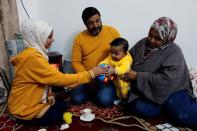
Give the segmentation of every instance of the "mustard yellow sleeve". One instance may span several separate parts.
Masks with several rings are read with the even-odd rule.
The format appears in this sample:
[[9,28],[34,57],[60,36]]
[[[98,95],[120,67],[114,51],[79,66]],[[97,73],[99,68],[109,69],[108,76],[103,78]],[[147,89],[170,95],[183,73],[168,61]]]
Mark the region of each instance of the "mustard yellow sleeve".
[[27,64],[29,63],[28,67],[27,73],[30,78],[31,78],[32,82],[36,82],[38,83],[50,85],[57,86],[73,86],[89,82],[90,80],[90,75],[88,71],[86,71],[76,74],[64,74],[59,71],[50,65],[48,62],[41,54],[37,53],[36,55],[31,56],[28,60]]
[[123,61],[122,60],[120,65],[115,67],[115,71],[116,71],[118,75],[122,75],[129,71],[130,69],[130,67],[133,61],[131,57],[129,58],[131,59],[127,59]]
[[83,64],[82,63],[82,51],[79,43],[77,39],[77,37],[74,41],[72,51],[72,66],[75,71],[75,72],[79,72],[86,71],[86,70]]

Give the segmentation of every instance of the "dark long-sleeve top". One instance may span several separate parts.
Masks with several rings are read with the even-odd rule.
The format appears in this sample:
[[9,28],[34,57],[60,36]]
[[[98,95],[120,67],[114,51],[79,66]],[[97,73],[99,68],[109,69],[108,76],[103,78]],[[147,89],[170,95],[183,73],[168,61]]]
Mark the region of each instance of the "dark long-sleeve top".
[[133,70],[137,72],[137,77],[136,81],[133,81],[132,87],[133,87],[129,94],[128,101],[129,102],[139,97],[142,97],[151,101],[155,103],[160,104],[164,103],[167,98],[173,93],[180,90],[186,89],[190,89],[191,87],[189,73],[184,57],[180,48],[177,44],[173,43],[168,43],[169,45],[162,49],[160,49],[147,58],[146,59],[144,58],[147,40],[147,38],[144,38],[131,48],[130,53],[133,58],[133,64],[131,67]]

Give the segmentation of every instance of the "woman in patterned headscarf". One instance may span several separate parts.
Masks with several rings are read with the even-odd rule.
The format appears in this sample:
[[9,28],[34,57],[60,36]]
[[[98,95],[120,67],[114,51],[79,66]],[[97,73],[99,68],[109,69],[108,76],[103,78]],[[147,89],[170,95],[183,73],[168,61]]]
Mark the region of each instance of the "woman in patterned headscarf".
[[15,56],[11,61],[14,66],[14,78],[9,96],[8,103],[8,108],[10,113],[15,117],[17,121],[23,124],[38,125],[46,126],[55,124],[63,122],[63,113],[67,110],[68,106],[67,101],[54,101],[53,93],[50,91],[49,86],[72,87],[89,82],[93,78],[98,75],[105,73],[105,69],[96,67],[89,71],[85,71],[77,74],[64,74],[60,72],[50,65],[48,62],[47,50],[51,45],[54,39],[52,27],[48,24],[42,21],[26,20],[22,22],[21,28],[21,32],[24,36],[25,44],[26,49]]
[[177,25],[170,18],[166,17],[161,17],[154,22],[151,27],[149,31],[148,37],[141,40],[135,45],[131,48],[130,53],[133,58],[134,58],[134,62],[132,66],[132,70],[127,73],[123,76],[123,80],[132,82],[132,89],[129,94],[125,105],[124,106],[125,111],[131,113],[138,115],[142,117],[154,117],[159,115],[164,112],[169,116],[171,121],[177,124],[186,125],[193,125],[197,124],[197,103],[193,99],[190,94],[191,88],[190,79],[188,69],[184,57],[180,48],[174,41],[176,37],[177,31]]

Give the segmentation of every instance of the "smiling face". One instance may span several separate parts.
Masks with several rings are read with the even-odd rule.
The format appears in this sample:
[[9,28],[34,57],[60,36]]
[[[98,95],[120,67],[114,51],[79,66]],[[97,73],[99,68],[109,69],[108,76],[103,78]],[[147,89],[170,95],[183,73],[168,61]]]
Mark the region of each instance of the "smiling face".
[[163,45],[164,42],[161,38],[159,34],[159,32],[154,29],[152,29],[149,31],[148,38],[148,46],[153,49],[156,48],[161,47],[159,46]]
[[54,37],[53,30],[49,35],[44,46],[46,48],[44,49],[49,49],[54,41]]
[[110,54],[112,58],[112,60],[117,61],[121,60],[126,54],[124,51],[123,46],[110,46]]
[[96,15],[91,16],[87,21],[85,24],[89,32],[92,36],[96,36],[101,32],[102,28],[102,24],[101,19],[99,15],[100,14],[96,14]]

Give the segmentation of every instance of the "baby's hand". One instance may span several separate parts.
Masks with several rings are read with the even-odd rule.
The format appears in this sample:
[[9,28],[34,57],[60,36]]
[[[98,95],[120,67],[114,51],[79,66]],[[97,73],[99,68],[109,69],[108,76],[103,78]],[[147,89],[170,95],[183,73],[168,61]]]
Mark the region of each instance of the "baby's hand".
[[115,69],[110,66],[107,66],[107,70],[108,68],[107,72],[107,76],[109,76],[115,74],[116,74],[116,73]]

